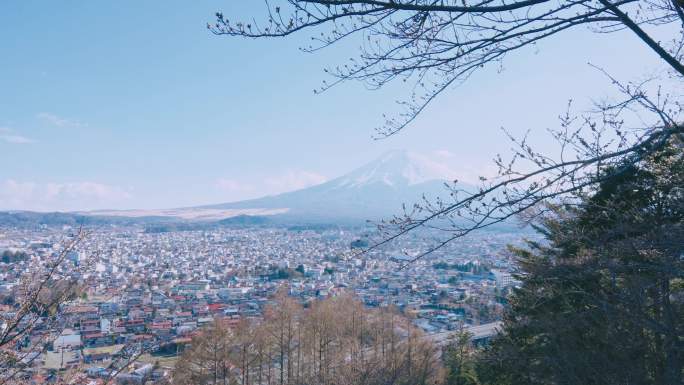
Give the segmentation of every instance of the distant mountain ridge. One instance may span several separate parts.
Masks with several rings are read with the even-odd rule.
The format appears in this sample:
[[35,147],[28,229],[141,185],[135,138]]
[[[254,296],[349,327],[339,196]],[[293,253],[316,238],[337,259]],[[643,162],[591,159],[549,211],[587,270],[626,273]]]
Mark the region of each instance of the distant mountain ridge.
[[[425,197],[431,199],[448,196],[448,192],[443,184],[456,178],[455,173],[446,166],[417,154],[406,151],[390,151],[379,158],[344,175],[321,184],[295,191],[243,201],[202,206],[198,209],[286,209],[284,216],[322,220],[329,219],[378,219],[401,213],[403,204],[409,206]],[[465,189],[472,189],[472,186],[460,185]]]
[[[105,223],[120,224],[135,223],[158,224],[162,227],[169,222],[214,223],[218,225],[250,225],[308,223],[361,223],[367,220],[376,220],[402,213],[402,203],[410,209],[413,204],[422,200],[423,196],[430,200],[440,197],[447,198],[449,193],[443,184],[453,181],[457,176],[449,167],[425,156],[402,150],[396,150],[386,153],[377,159],[335,179],[310,187],[280,194],[242,201],[173,209],[125,210],[105,210],[65,213],[0,212],[0,223],[19,224],[62,224]],[[474,186],[459,184],[463,190],[474,190]]]

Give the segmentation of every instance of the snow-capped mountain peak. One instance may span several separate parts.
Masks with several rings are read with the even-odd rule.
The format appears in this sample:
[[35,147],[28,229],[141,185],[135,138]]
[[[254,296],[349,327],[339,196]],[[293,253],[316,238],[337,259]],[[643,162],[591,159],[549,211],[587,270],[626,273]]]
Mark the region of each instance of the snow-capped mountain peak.
[[301,218],[347,218],[378,219],[400,213],[404,204],[410,205],[421,200],[423,196],[433,199],[437,197],[446,197],[448,193],[443,185],[444,181],[454,180],[456,176],[452,169],[445,165],[417,154],[406,151],[391,151],[377,159],[345,175],[324,183],[299,190],[245,201],[206,206],[203,208],[218,209],[272,209],[287,210],[285,215]]
[[360,187],[375,184],[381,184],[398,187],[403,186],[409,186],[436,180],[454,180],[455,172],[445,165],[434,161],[418,154],[403,150],[395,150],[386,153],[376,160],[332,181],[337,187]]

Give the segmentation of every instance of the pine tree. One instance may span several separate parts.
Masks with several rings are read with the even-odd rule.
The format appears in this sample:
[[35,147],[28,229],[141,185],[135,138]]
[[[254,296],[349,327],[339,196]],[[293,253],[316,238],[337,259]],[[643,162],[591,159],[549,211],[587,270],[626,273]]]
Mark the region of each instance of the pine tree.
[[519,259],[523,284],[511,297],[511,308],[506,317],[504,332],[485,353],[480,366],[481,377],[493,384],[621,384],[681,384],[684,365],[684,221],[684,158],[679,144],[674,142],[664,149],[647,157],[640,163],[601,172],[610,175],[594,192],[581,196],[572,204],[550,207],[536,228],[546,237],[544,242],[529,241],[527,247],[513,250]]

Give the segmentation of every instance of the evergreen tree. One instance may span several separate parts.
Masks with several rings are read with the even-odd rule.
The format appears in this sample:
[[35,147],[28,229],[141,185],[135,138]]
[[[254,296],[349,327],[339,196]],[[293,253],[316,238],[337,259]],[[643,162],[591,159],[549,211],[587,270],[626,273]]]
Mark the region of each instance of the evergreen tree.
[[640,163],[627,165],[621,169],[603,170],[596,176],[609,175],[592,194],[582,196],[573,204],[551,207],[536,228],[547,238],[545,242],[528,242],[527,248],[513,250],[520,259],[522,287],[514,292],[502,335],[486,351],[480,363],[480,376],[486,383],[507,384],[672,384],[681,384],[684,364],[684,162],[680,144],[673,142],[664,149],[646,157]]

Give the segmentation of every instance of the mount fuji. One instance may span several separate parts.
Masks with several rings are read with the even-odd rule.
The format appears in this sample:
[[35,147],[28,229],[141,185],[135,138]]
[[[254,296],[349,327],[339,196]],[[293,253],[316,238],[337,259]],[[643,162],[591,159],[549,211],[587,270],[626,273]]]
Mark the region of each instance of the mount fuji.
[[[278,213],[278,216],[305,218],[311,220],[349,219],[349,220],[385,218],[402,212],[402,204],[410,205],[421,200],[424,195],[429,199],[449,196],[444,183],[456,179],[456,173],[445,165],[418,154],[402,150],[396,150],[387,153],[375,160],[347,174],[318,185],[286,193],[254,199],[199,207],[199,209],[220,210],[265,210]],[[461,185],[461,188],[470,190],[473,186]]]
[[[0,223],[31,224],[42,223],[65,224],[90,223],[149,223],[190,222],[213,223],[244,225],[266,223],[296,224],[301,223],[357,223],[367,220],[376,220],[403,213],[402,205],[409,207],[426,197],[429,201],[440,197],[447,198],[449,193],[444,184],[457,178],[457,173],[445,165],[424,156],[406,151],[391,151],[377,159],[344,175],[321,184],[294,191],[248,200],[195,207],[164,209],[106,210],[62,213],[0,212]],[[469,191],[476,190],[473,186],[459,183],[458,188]]]

